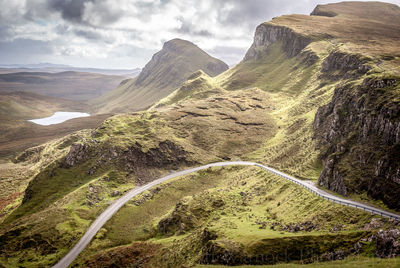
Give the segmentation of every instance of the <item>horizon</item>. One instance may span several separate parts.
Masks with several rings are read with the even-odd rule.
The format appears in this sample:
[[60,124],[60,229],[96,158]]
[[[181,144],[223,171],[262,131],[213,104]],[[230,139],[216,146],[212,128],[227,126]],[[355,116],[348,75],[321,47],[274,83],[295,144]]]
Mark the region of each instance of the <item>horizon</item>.
[[[290,0],[258,0],[247,2],[232,0],[221,2],[210,0],[196,1],[185,5],[174,0],[153,1],[137,0],[121,3],[113,1],[81,0],[62,0],[56,1],[46,0],[28,1],[24,0],[12,1],[0,0],[4,8],[0,12],[0,65],[32,65],[46,63],[69,66],[77,68],[128,69],[143,68],[155,53],[161,49],[164,42],[176,38],[180,38],[194,43],[210,55],[223,61],[231,67],[240,62],[253,41],[254,30],[258,25],[275,17],[287,14],[304,14],[309,15],[317,4],[337,3],[342,1]],[[400,5],[400,0],[392,0],[384,2]]]

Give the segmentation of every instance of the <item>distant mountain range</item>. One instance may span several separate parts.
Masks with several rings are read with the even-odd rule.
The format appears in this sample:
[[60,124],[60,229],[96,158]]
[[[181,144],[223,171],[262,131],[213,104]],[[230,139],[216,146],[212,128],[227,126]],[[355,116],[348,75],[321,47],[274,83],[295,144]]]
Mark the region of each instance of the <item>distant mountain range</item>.
[[108,75],[120,75],[132,77],[136,77],[140,72],[142,68],[124,69],[105,69],[99,68],[79,67],[75,67],[67,65],[60,64],[44,63],[39,63],[37,64],[0,64],[0,73],[4,73],[27,72],[48,72],[52,73],[68,71],[96,73]]

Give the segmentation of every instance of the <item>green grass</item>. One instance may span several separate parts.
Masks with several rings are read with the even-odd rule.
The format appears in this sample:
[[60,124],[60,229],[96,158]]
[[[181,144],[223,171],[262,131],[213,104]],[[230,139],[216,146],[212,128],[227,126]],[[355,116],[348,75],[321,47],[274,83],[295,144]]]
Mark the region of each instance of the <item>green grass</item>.
[[62,197],[75,190],[80,187],[80,184],[84,184],[93,179],[95,176],[89,176],[85,173],[90,167],[90,165],[85,165],[78,168],[69,169],[63,168],[56,169],[54,165],[49,167],[44,171],[35,177],[28,187],[28,191],[30,191],[32,197],[16,209],[4,222],[4,225],[23,216],[27,216],[44,209]]
[[267,53],[264,54],[262,58],[256,61],[243,62],[223,74],[218,78],[222,80],[222,86],[229,90],[234,90],[255,87],[271,92],[282,92],[282,88],[290,81],[286,78],[293,72],[293,67],[297,65],[296,58],[288,59],[281,49],[281,43],[276,43],[271,45]]
[[184,197],[197,194],[207,189],[215,187],[223,182],[225,169],[217,168],[219,169],[206,170],[202,171],[197,174],[187,176],[170,181],[156,187],[157,193],[153,195],[152,191],[141,194],[139,197],[134,198],[115,215],[104,227],[107,231],[103,238],[108,242],[107,246],[114,246],[127,244],[135,240],[144,240],[154,235],[153,225],[154,221],[164,215],[180,200]]
[[[219,239],[243,245],[247,253],[258,252],[257,248],[266,243],[279,244],[291,246],[298,241],[310,241],[310,246],[321,251],[326,250],[335,240],[338,248],[348,246],[367,234],[361,230],[362,226],[372,218],[370,214],[354,209],[338,205],[321,199],[302,188],[288,182],[281,178],[255,168],[233,168],[214,169],[176,179],[161,186],[156,193],[149,195],[145,193],[131,201],[116,214],[106,225],[102,237],[94,240],[90,247],[86,249],[82,256],[89,256],[107,248],[123,245],[128,245],[134,241],[147,241],[163,245],[166,251],[163,256],[154,260],[155,265],[163,267],[162,260],[170,260],[172,265],[190,264],[197,260],[200,256],[201,245],[199,236],[204,227],[216,233]],[[315,230],[310,232],[301,232],[295,233],[270,229],[269,224],[278,223],[282,226],[294,222],[312,221],[319,227]],[[177,223],[171,223],[168,234],[164,235],[160,233],[157,226],[160,221],[167,219],[173,215],[179,215],[183,228]],[[339,225],[346,225],[343,230],[335,234],[330,233],[330,228]],[[179,258],[173,261],[176,256],[186,256],[190,256],[186,261]],[[258,222],[267,222],[267,227],[263,230]],[[83,264],[85,258],[80,258],[77,263]],[[139,206],[133,204],[141,199]],[[174,207],[178,202],[180,207]],[[275,250],[280,251],[279,245]]]
[[[380,267],[384,268],[388,267],[392,268],[399,267],[400,263],[400,258],[392,258],[388,259],[374,258],[362,256],[353,256],[345,258],[344,260],[339,260],[327,262],[317,262],[309,264],[303,264],[289,263],[270,265],[250,265],[252,266],[244,265],[235,266],[235,267],[242,268],[254,268],[260,267],[283,268],[292,268],[302,267],[306,268],[311,267],[323,267],[332,268],[347,267],[351,268],[368,267]],[[196,265],[195,268],[213,268],[228,267],[222,265]]]
[[[307,67],[301,62],[302,57],[288,59],[278,43],[273,44],[261,60],[254,62],[244,62],[235,67],[217,78],[226,90],[257,86],[269,92],[272,103],[276,104],[271,113],[278,127],[278,131],[260,147],[248,155],[250,159],[270,165],[300,178],[315,180],[319,177],[322,167],[321,163],[318,158],[319,154],[313,137],[314,133],[312,126],[317,107],[329,102],[333,94],[334,87],[337,82],[330,82],[320,87],[319,73],[318,71],[326,54],[326,45],[319,41],[320,45],[311,44],[309,48],[319,55],[321,60],[317,61],[314,65]],[[231,84],[236,79],[242,83]],[[279,76],[272,70],[279,69]]]

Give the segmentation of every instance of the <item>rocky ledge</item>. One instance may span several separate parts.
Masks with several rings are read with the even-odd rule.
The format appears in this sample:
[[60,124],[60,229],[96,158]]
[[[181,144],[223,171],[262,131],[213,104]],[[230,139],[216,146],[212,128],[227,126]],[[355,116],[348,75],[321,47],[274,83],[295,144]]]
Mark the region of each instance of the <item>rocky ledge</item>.
[[372,198],[381,200],[390,208],[400,210],[400,106],[396,94],[400,87],[400,78],[391,77],[383,78],[366,78],[360,86],[355,86],[351,83],[336,88],[331,102],[319,108],[316,114],[314,122],[315,135],[319,143],[323,165],[323,170],[319,178],[319,184],[343,195],[366,192]]
[[287,27],[274,25],[269,23],[265,23],[258,26],[255,33],[254,40],[253,44],[247,52],[244,58],[244,61],[255,60],[259,60],[261,57],[263,52],[266,52],[271,45],[278,42],[282,42],[283,49],[288,57],[293,57],[298,55],[311,41],[310,39],[300,34],[296,33],[291,29]]
[[[321,71],[322,73],[322,78],[327,78],[332,80],[336,80],[352,78],[362,75],[368,72],[371,68],[368,64],[368,59],[360,55],[354,54],[350,54],[338,51],[334,51],[329,54],[327,58],[323,62]],[[336,74],[332,74],[333,71]]]

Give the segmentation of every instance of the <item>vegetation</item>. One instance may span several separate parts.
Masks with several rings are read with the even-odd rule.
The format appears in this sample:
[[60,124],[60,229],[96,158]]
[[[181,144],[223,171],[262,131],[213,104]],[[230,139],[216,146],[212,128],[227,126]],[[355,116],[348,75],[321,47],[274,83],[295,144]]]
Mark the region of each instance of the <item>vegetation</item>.
[[[360,11],[353,17],[341,10],[351,10],[354,2],[329,6],[320,6],[313,16],[294,15],[277,18],[266,24],[291,29],[292,33],[282,32],[292,39],[299,35],[309,41],[299,54],[289,55],[288,51],[298,50],[280,36],[275,43],[253,48],[257,53],[255,57],[249,57],[233,68],[215,77],[204,71],[191,70],[194,74],[177,73],[180,83],[161,87],[164,71],[177,71],[166,64],[155,67],[149,62],[150,76],[146,71],[136,79],[126,81],[96,104],[109,101],[108,109],[119,106],[123,110],[129,108],[125,100],[142,93],[151,94],[153,88],[164,89],[141,107],[153,106],[149,110],[110,117],[95,129],[27,151],[18,157],[14,165],[9,164],[0,185],[4,189],[24,164],[29,170],[15,192],[9,191],[1,197],[6,217],[0,227],[1,255],[0,264],[6,266],[44,266],[54,264],[77,242],[91,222],[115,199],[129,189],[175,170],[216,161],[240,159],[258,161],[315,184],[323,169],[321,154],[326,148],[317,144],[314,126],[318,109],[331,103],[336,91],[345,85],[350,93],[369,78],[396,77],[397,56],[380,58],[387,54],[396,55],[392,49],[399,43],[390,23],[379,22],[380,15],[368,22],[359,18],[365,14]],[[199,265],[277,264],[292,261],[294,266],[315,261],[314,265],[364,265],[376,255],[376,243],[373,238],[377,231],[397,228],[393,222],[361,211],[326,201],[283,179],[256,168],[213,168],[167,182],[136,197],[114,215],[76,261],[76,265],[92,267],[107,266],[126,266],[133,260],[149,267],[174,267]],[[387,36],[378,41],[385,48],[371,49],[371,43],[365,41],[365,34],[373,28]],[[378,261],[379,265],[396,265],[396,259]],[[390,16],[387,6],[371,3],[381,11]],[[389,91],[391,99],[398,99],[397,87]],[[367,200],[364,191],[351,197]],[[338,109],[339,116],[346,116],[349,111]],[[164,51],[153,59],[170,54]],[[369,16],[377,16],[375,8]],[[44,157],[48,162],[36,162]],[[339,261],[323,262],[346,258]]]
[[[306,260],[306,250],[310,250],[317,254],[320,250],[324,250],[324,239],[330,240],[330,245],[337,239],[339,247],[350,247],[369,232],[363,231],[364,224],[370,221],[373,216],[360,211],[338,205],[322,200],[300,187],[294,187],[285,180],[255,168],[216,168],[204,171],[197,175],[190,175],[167,183],[134,199],[116,214],[114,218],[104,227],[104,233],[94,241],[77,262],[83,265],[88,258],[92,264],[103,265],[96,252],[103,251],[102,257],[125,249],[120,245],[129,245],[134,241],[145,241],[162,249],[162,253],[152,258],[150,262],[154,267],[160,267],[189,265],[205,259],[207,247],[216,243],[229,252],[233,250],[232,245],[243,248],[248,257],[259,255],[259,250],[267,250],[262,254],[272,254],[282,252],[283,248],[294,247],[299,240]],[[297,222],[305,228],[298,232],[290,226]],[[297,253],[295,247],[289,255],[295,257]],[[205,239],[205,233],[210,235],[211,240]],[[107,254],[106,248],[113,248]],[[312,243],[306,244],[307,239]],[[338,229],[332,231],[334,226]],[[133,246],[138,242],[133,242]]]
[[[364,267],[388,267],[393,268],[398,266],[400,262],[399,258],[384,259],[367,257],[358,256],[348,257],[343,260],[339,260],[328,262],[316,262],[309,264],[288,264],[288,263],[272,265],[255,265],[249,266],[245,265],[241,266],[237,266],[235,267],[242,268],[272,267],[277,268],[286,267],[290,268],[295,267],[293,268],[302,267],[306,268],[311,267],[330,267],[328,268],[343,267],[356,268],[361,266]],[[197,265],[196,268],[212,268],[227,267],[221,265]]]

